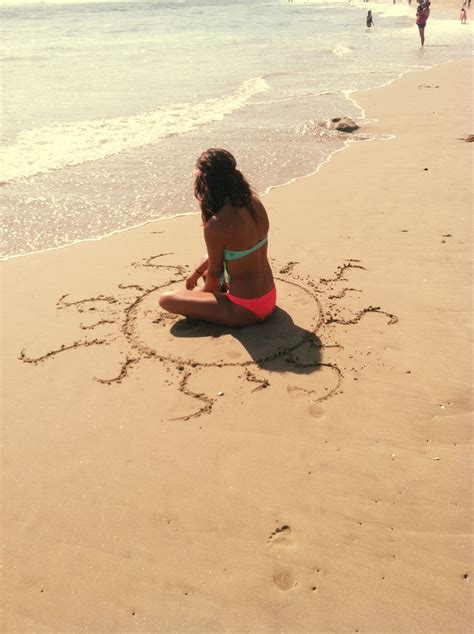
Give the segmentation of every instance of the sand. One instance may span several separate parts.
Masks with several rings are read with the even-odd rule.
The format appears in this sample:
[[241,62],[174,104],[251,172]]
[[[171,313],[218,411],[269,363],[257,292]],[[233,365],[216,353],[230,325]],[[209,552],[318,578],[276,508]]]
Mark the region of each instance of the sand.
[[273,190],[264,199],[271,218],[270,248],[279,294],[278,309],[267,323],[241,330],[229,330],[163,315],[157,301],[160,289],[176,287],[204,252],[198,215],[157,222],[101,240],[2,263],[3,309],[2,489],[3,507],[3,632],[252,632],[469,632],[472,626],[472,489],[470,475],[472,402],[471,397],[472,145],[460,139],[472,133],[471,87],[472,61],[459,61],[408,75],[384,88],[356,95],[372,122],[366,128],[392,140],[354,143],[311,176]]

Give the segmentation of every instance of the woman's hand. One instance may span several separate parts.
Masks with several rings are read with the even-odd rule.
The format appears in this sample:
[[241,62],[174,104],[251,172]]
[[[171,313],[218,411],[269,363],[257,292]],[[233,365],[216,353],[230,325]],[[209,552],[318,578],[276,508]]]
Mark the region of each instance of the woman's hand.
[[186,290],[193,290],[197,285],[198,280],[203,276],[205,280],[206,273],[208,268],[209,261],[207,254],[203,259],[199,265],[191,274],[187,279],[185,283]]
[[187,279],[185,283],[186,289],[189,290],[193,290],[197,285],[198,280],[199,280],[202,275],[196,270],[191,273],[191,274]]

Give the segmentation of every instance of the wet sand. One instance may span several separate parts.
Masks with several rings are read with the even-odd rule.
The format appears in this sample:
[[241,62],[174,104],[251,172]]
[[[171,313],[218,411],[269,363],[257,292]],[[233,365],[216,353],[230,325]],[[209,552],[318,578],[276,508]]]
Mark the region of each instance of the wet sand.
[[269,251],[277,280],[278,308],[267,323],[238,331],[164,315],[157,302],[160,290],[176,287],[199,260],[204,249],[198,215],[161,221],[108,238],[3,263],[3,466],[3,632],[433,632],[469,632],[472,621],[471,353],[472,349],[472,144],[462,140],[472,133],[472,61],[462,61],[407,75],[390,86],[356,95],[371,121],[366,128],[393,140],[353,143],[313,175],[272,191],[264,198],[272,223]]

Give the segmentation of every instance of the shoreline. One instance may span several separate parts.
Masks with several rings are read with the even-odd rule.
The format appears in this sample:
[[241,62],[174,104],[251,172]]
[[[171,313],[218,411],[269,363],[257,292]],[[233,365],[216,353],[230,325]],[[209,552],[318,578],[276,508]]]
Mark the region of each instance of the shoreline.
[[[81,239],[64,245],[51,247],[41,250],[0,257],[0,262],[4,262],[69,248],[88,242],[101,242],[122,233],[139,229],[151,223],[159,222],[170,219],[196,215],[199,211],[189,211],[167,216],[150,219],[129,227],[117,229],[102,236]],[[389,86],[398,81],[403,77],[409,74],[419,72],[427,72],[436,67],[472,59],[472,57],[468,57],[437,64],[423,69],[409,69],[402,72],[396,77],[383,84],[362,90],[345,90],[341,91],[347,101],[351,102],[360,112],[357,122],[361,124],[360,130],[367,125],[377,123],[377,119],[367,119],[365,110],[353,96],[381,89]],[[342,147],[333,151],[311,171],[305,174],[297,176],[285,182],[268,186],[263,193],[259,194],[263,199],[273,190],[281,187],[285,187],[301,179],[305,179],[317,174],[322,167],[331,161],[334,156],[340,152],[347,150],[350,146],[359,142],[386,141],[392,140],[388,138],[352,139],[349,133],[347,138],[344,142]]]

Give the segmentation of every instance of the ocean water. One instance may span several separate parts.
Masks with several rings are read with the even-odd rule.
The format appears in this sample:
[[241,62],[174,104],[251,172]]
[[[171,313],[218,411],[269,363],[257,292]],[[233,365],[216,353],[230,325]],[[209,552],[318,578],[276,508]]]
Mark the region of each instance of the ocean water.
[[[194,165],[200,152],[212,146],[225,147],[234,153],[240,166],[258,193],[312,172],[334,152],[344,147],[346,136],[325,130],[320,124],[334,116],[349,115],[363,122],[363,113],[350,97],[352,91],[384,85],[406,72],[472,55],[472,29],[433,11],[426,30],[427,44],[421,51],[414,21],[415,6],[378,2],[289,2],[281,0],[155,0],[148,2],[24,2],[5,0],[1,6],[3,90],[2,141],[0,156],[0,192],[4,258],[94,239],[161,217],[197,212],[192,190]],[[370,31],[364,27],[368,7],[374,12],[375,26]],[[363,128],[354,138],[362,141],[368,137]]]

